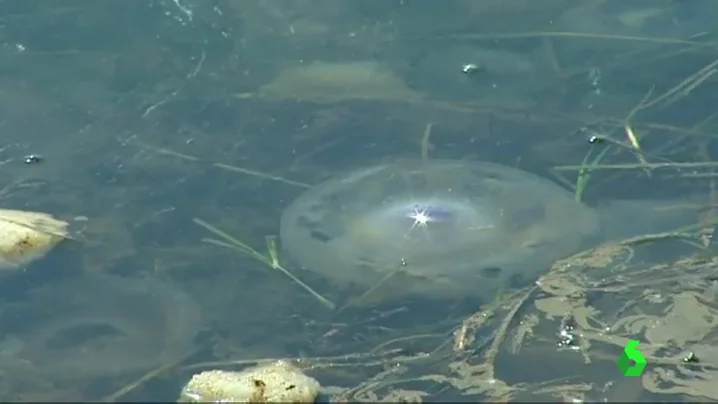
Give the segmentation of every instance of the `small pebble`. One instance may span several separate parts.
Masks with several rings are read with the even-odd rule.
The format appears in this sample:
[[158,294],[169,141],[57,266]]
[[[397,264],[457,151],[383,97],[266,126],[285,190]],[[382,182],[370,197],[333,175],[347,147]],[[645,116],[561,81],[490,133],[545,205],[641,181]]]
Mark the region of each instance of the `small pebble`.
[[472,74],[477,72],[480,70],[480,66],[476,64],[472,63],[462,65],[462,69],[461,69],[464,74]]
[[31,155],[27,155],[24,159],[24,162],[27,164],[36,164],[41,162],[42,160],[43,159],[39,156],[34,154],[29,154]]

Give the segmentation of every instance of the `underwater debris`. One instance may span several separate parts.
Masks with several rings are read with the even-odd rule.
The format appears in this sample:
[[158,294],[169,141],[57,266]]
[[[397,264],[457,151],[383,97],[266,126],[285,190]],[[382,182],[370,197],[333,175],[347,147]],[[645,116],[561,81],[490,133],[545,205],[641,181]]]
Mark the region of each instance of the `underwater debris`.
[[258,92],[259,97],[274,99],[331,100],[366,99],[401,100],[410,101],[417,100],[422,97],[413,91],[397,76],[387,67],[371,62],[354,62],[334,63],[322,62],[318,61],[287,68],[273,81],[261,87]]

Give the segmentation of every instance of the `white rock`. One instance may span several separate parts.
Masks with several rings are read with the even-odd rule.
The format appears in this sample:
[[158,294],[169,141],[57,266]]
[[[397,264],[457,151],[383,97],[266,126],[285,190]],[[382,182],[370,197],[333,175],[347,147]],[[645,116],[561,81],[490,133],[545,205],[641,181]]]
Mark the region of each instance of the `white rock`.
[[263,403],[279,402],[290,403],[314,403],[319,393],[320,385],[316,380],[306,375],[298,368],[285,361],[279,361],[271,363],[263,364],[237,372],[231,371],[213,370],[202,372],[193,376],[181,392],[178,402],[230,402]]
[[32,262],[44,256],[56,245],[64,239],[70,238],[67,229],[68,223],[55,218],[49,214],[37,212],[5,209],[0,209],[0,270],[15,270],[22,269]]

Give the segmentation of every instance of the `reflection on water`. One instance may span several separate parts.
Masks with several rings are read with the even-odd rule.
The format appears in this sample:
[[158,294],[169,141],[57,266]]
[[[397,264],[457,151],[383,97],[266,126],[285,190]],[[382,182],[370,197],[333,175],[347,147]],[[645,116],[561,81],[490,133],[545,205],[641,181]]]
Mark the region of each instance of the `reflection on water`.
[[[0,105],[2,208],[45,212],[61,218],[89,218],[71,231],[73,240],[3,282],[0,398],[21,400],[174,399],[196,370],[172,365],[197,352],[184,362],[246,360],[227,367],[235,370],[262,358],[304,358],[294,364],[318,379],[327,394],[354,400],[401,399],[552,399],[639,400],[689,397],[715,399],[714,390],[696,380],[709,379],[716,366],[712,353],[712,219],[715,87],[714,20],[717,4],[707,0],[661,2],[604,0],[486,1],[453,0],[437,5],[412,2],[280,1],[165,1],[100,3],[79,0],[54,4],[12,1],[0,3],[3,39]],[[656,229],[652,220],[635,221],[642,209],[631,203],[607,204],[607,200],[658,199],[651,211],[674,209],[676,199],[701,213],[704,226],[595,249],[549,267],[554,256],[520,262],[539,278],[539,285],[508,283],[489,292],[466,293],[466,298],[392,295],[397,301],[328,310],[274,267],[232,250],[200,242],[208,235],[191,221],[202,217],[265,255],[265,236],[278,234],[280,213],[312,183],[405,158],[490,161],[536,174],[559,185],[557,193],[576,206],[598,206],[607,230],[603,241]],[[370,287],[359,282],[337,282],[333,275],[348,268],[301,268],[308,262],[324,262],[319,247],[307,258],[275,257],[298,278],[334,302],[350,302]],[[633,383],[613,371],[614,358],[626,338],[639,338],[658,365]],[[469,272],[477,256],[437,259],[428,243],[422,268],[438,273]],[[579,219],[548,202],[545,209],[517,210],[513,221],[531,223],[552,208],[569,230]],[[542,249],[530,239],[508,232],[492,247],[499,256],[514,248]],[[374,237],[381,245],[363,252],[366,260],[390,259],[397,240]],[[556,348],[562,322],[576,322],[577,346]],[[696,350],[702,366],[686,367],[672,361],[687,349]],[[371,223],[355,223],[357,230],[389,234],[380,217]],[[326,200],[342,215],[355,201]],[[531,201],[524,189],[502,205]],[[661,216],[683,226],[685,216],[671,212]],[[657,249],[639,249],[658,240],[669,241]],[[551,375],[537,364],[558,363]],[[586,137],[599,135],[607,142],[588,144]],[[460,242],[450,232],[437,243]],[[663,339],[648,331],[660,322]],[[43,158],[26,165],[27,155]]]

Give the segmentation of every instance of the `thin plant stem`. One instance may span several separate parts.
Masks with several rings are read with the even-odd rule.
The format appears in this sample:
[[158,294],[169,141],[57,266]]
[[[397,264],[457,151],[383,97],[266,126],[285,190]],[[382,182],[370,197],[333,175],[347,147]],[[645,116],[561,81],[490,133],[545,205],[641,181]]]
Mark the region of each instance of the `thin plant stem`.
[[194,218],[193,222],[209,231],[224,240],[210,239],[205,238],[201,241],[234,250],[247,255],[273,269],[279,270],[320,301],[320,302],[331,310],[335,310],[335,304],[317,292],[281,265],[278,259],[278,253],[276,247],[276,240],[273,236],[267,237],[268,250],[269,256],[260,253],[248,245],[223,231],[198,218]]

